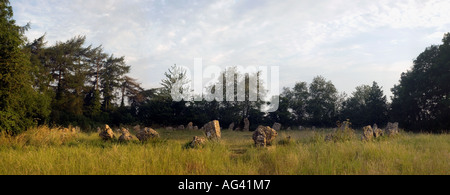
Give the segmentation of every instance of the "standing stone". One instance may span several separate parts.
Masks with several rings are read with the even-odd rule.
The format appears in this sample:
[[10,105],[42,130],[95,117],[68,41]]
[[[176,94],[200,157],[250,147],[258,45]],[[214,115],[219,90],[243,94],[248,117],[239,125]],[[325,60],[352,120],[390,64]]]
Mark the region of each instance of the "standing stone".
[[140,125],[137,125],[133,127],[134,132],[136,133],[140,131]]
[[397,135],[399,133],[398,126],[398,122],[392,123],[389,122],[387,125],[386,130],[386,134],[389,136]]
[[196,136],[192,139],[194,140],[190,143],[190,147],[193,148],[201,146],[205,144],[206,140],[204,137],[198,137]]
[[244,129],[242,130],[247,131],[251,130],[249,129],[250,127],[250,122],[248,118],[245,118],[244,121]]
[[349,129],[351,124],[349,121],[343,121],[339,129],[343,131],[344,130]]
[[198,126],[194,126],[193,129],[195,130],[199,130]]
[[263,131],[259,131],[257,135],[256,134],[256,139],[255,137],[253,138],[255,143],[255,146],[260,147],[266,147],[266,137],[264,132]]
[[235,123],[234,122],[230,124],[228,128],[230,130],[234,130]]
[[137,138],[142,142],[144,142],[150,139],[159,138],[159,133],[154,130],[151,128],[146,127],[146,128],[143,129],[139,131],[136,135]]
[[173,127],[167,127],[164,129],[171,131],[175,130],[174,129]]
[[289,127],[285,130],[289,131],[292,130],[291,127]]
[[372,140],[374,136],[374,133],[372,128],[370,125],[368,126],[363,127],[363,134],[362,139],[368,141]]
[[280,131],[282,125],[279,123],[274,123],[272,128],[277,131]]
[[278,134],[275,130],[267,126],[259,126],[253,134],[253,136],[252,137],[256,146],[260,146],[264,147],[272,144],[273,140],[274,141]]
[[305,128],[303,126],[299,126],[299,130],[303,130]]
[[130,133],[126,128],[122,128],[121,131],[122,135],[119,137],[119,141],[123,142],[130,141],[133,139],[132,135]]
[[187,130],[193,130],[194,129],[193,124],[191,121],[189,124],[188,122],[188,125],[186,127]]
[[373,130],[373,134],[375,138],[381,137],[383,134],[383,130],[378,128],[377,124],[374,124],[372,128]]
[[185,129],[184,125],[180,125],[180,127],[179,125],[177,129],[180,130],[185,130]]
[[115,136],[113,130],[107,125],[105,125],[105,128],[100,130],[99,136],[105,141],[111,140],[115,138]]
[[221,134],[220,125],[218,120],[214,120],[204,125],[202,128],[205,132],[206,137],[209,139],[219,139],[221,138]]

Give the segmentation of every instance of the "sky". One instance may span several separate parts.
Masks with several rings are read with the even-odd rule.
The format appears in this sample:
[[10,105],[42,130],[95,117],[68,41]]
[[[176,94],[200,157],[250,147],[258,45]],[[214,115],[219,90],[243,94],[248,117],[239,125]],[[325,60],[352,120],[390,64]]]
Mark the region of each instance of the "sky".
[[450,31],[450,1],[446,0],[287,0],[280,1],[270,0],[98,0],[12,0],[14,17],[19,25],[31,24],[31,28],[26,34],[30,41],[45,34],[49,45],[53,45],[58,41],[65,41],[77,35],[86,35],[87,43],[95,46],[103,45],[105,51],[116,56],[125,56],[126,63],[132,67],[130,76],[138,79],[144,88],[161,87],[160,82],[164,77],[164,73],[174,64],[190,67],[194,66],[194,58],[203,58],[203,67],[213,65],[225,68],[227,66],[280,66],[280,87],[293,87],[295,83],[304,81],[310,83],[314,77],[320,75],[333,82],[339,92],[344,92],[350,95],[356,87],[364,84],[371,85],[374,80],[382,87],[388,98],[393,94],[389,90],[399,82],[401,73],[411,68],[414,59],[429,46],[440,44],[445,33]]

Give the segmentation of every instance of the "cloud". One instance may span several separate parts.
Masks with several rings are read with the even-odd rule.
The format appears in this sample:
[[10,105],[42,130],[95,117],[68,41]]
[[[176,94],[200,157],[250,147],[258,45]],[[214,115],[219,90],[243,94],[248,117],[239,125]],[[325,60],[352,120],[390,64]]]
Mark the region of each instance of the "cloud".
[[[196,0],[176,1],[154,0],[114,0],[102,1],[80,0],[38,0],[32,1],[16,0],[12,2],[17,21],[22,24],[31,21],[32,29],[26,34],[32,39],[46,33],[50,44],[56,41],[63,41],[80,34],[87,36],[88,42],[97,45],[102,44],[107,52],[120,56],[125,56],[128,64],[132,65],[132,74],[143,82],[144,86],[157,86],[167,68],[174,64],[191,66],[195,57],[203,57],[204,65],[218,65],[223,67],[233,65],[279,65],[283,86],[291,85],[297,81],[309,81],[313,76],[321,74],[342,86],[351,86],[360,81],[347,78],[352,74],[361,74],[376,81],[379,77],[372,77],[373,71],[387,71],[391,73],[385,87],[387,89],[393,86],[405,66],[396,64],[411,61],[427,46],[439,43],[442,36],[450,27],[450,1],[442,0],[408,0],[392,1],[388,0],[370,1],[328,0],[321,1],[311,0],[289,0],[283,1],[253,0]],[[348,87],[342,87],[350,94]]]

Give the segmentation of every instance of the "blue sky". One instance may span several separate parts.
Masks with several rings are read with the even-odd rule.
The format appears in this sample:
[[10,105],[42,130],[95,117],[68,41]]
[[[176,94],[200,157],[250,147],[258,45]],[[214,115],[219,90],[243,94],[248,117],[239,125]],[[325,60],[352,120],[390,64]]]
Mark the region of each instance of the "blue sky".
[[401,74],[412,66],[412,61],[427,47],[433,44],[440,44],[444,33],[450,32],[450,1],[446,0],[359,0],[286,0],[280,1],[270,0],[202,0],[61,0],[13,0],[14,17],[21,25],[31,22],[31,28],[26,35],[32,40],[46,33],[48,43],[52,45],[57,41],[64,41],[77,35],[86,35],[88,44],[103,45],[107,52],[126,57],[127,63],[132,66],[131,76],[139,79],[145,88],[159,87],[164,72],[173,64],[192,66],[196,57],[203,57],[203,66],[214,65],[222,67],[240,65],[280,66],[280,85],[290,87],[300,81],[310,82],[314,76],[321,75],[333,82],[339,91],[351,94],[356,86],[378,82],[383,88],[386,95],[391,96],[390,88],[397,84]]

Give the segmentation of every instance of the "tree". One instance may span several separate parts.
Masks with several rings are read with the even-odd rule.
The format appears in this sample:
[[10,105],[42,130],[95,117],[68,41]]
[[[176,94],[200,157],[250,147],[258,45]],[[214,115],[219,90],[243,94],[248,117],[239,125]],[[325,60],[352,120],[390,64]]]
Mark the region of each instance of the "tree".
[[387,99],[381,87],[375,82],[374,81],[370,89],[367,100],[366,99],[367,110],[366,114],[368,115],[368,123],[365,125],[374,124],[383,125],[387,123],[388,119],[388,106]]
[[144,90],[137,81],[137,79],[132,78],[128,76],[125,76],[123,80],[123,82],[121,86],[121,107],[124,107],[125,105],[125,97],[127,97],[130,103],[137,102],[141,98],[140,93]]
[[376,82],[373,82],[372,86],[367,85],[363,85],[356,87],[356,91],[351,95],[353,96],[344,101],[343,105],[343,109],[341,113],[341,119],[344,120],[350,119],[354,127],[361,127],[374,124],[382,125],[386,124],[387,120],[387,109],[388,107],[386,97],[381,89]]
[[348,119],[351,121],[353,126],[356,127],[361,127],[369,124],[368,108],[367,103],[368,100],[370,95],[371,87],[368,85],[363,85],[356,87],[356,91],[352,93],[352,96],[343,102],[343,109],[341,113],[341,119],[344,121]]
[[309,87],[309,96],[306,109],[308,113],[308,117],[311,124],[315,126],[331,126],[335,123],[337,114],[336,106],[336,102],[338,98],[338,93],[335,87],[331,81],[326,81],[324,77],[320,76],[316,76],[313,80]]
[[299,124],[303,124],[306,122],[307,112],[306,108],[309,94],[308,87],[306,82],[297,82],[291,92],[287,97],[290,101],[290,106],[292,109],[295,116],[295,118],[294,118],[298,125]]
[[130,71],[130,66],[126,65],[124,57],[116,58],[112,55],[107,59],[104,68],[100,75],[100,80],[101,90],[103,97],[103,103],[102,107],[105,112],[108,112],[112,110],[113,103],[118,95],[116,93],[121,87],[125,79],[125,75]]
[[84,112],[85,99],[84,97],[88,90],[86,84],[90,77],[90,69],[87,60],[87,54],[92,46],[84,47],[86,36],[76,36],[64,42],[57,42],[54,46],[47,48],[48,67],[50,67],[50,73],[48,73],[53,79],[52,83],[56,83],[56,86],[53,85],[55,93],[55,97],[52,102],[52,110],[51,117],[53,123],[67,125],[72,121],[82,120]]
[[433,45],[427,48],[414,60],[412,69],[401,75],[400,83],[391,90],[394,94],[391,107],[390,119],[399,122],[401,126],[407,129],[415,131],[424,130],[436,131],[450,128],[450,85],[447,83],[450,83],[450,32],[444,35],[441,45]]
[[279,103],[279,107],[277,111],[269,113],[268,116],[269,121],[270,125],[276,122],[283,124],[285,126],[289,126],[293,125],[296,120],[295,111],[293,108],[297,102],[294,98],[294,92],[290,89],[286,87],[287,88],[283,88],[283,92],[280,94]]
[[[5,131],[11,133],[18,133],[25,130],[29,127],[36,124],[35,121],[44,120],[46,116],[39,115],[38,109],[48,109],[42,106],[46,104],[40,104],[42,100],[46,100],[41,95],[32,88],[33,80],[31,74],[32,70],[29,56],[24,52],[25,40],[24,33],[29,27],[29,25],[23,27],[17,26],[13,18],[13,11],[8,0],[0,0],[0,88],[0,131]],[[39,112],[44,115],[45,112]]]
[[264,114],[261,109],[265,103],[263,100],[267,94],[266,90],[262,84],[264,81],[262,80],[261,71],[245,72],[238,67],[231,67],[221,73],[223,79],[218,81],[217,86],[223,86],[223,96],[225,101],[220,102],[218,105],[220,108],[220,113],[217,113],[218,119],[222,120],[227,124],[233,123],[238,124],[242,130],[244,126],[244,119],[248,118],[250,122],[250,129],[256,129],[258,124],[262,124],[263,122]]

